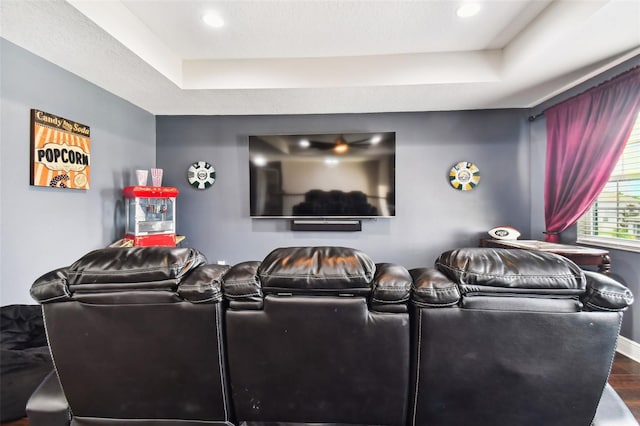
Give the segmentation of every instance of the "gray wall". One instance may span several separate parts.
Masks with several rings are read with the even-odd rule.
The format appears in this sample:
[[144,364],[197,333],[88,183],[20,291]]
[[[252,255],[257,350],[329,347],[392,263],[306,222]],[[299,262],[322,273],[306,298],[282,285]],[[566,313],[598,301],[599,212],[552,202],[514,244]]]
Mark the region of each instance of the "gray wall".
[[[30,297],[28,291],[35,278],[54,268],[68,265],[87,251],[104,246],[122,237],[121,213],[122,205],[120,192],[124,185],[133,184],[132,171],[138,168],[149,168],[155,165],[155,120],[154,116],[5,40],[0,38],[0,119],[1,123],[0,138],[0,304],[5,305],[15,303],[35,303]],[[33,187],[29,185],[30,108],[37,108],[91,127],[91,187],[88,191]]]
[[[253,116],[235,117],[195,116],[157,116],[157,163],[164,171],[166,185],[178,186],[181,193],[177,200],[177,232],[187,236],[185,244],[201,249],[212,262],[222,260],[231,263],[247,260],[260,260],[274,247],[296,245],[343,245],[361,249],[379,262],[388,261],[400,262],[408,267],[431,265],[438,254],[447,249],[460,246],[477,246],[479,238],[494,226],[508,224],[520,229],[526,238],[530,232],[529,147],[528,124],[523,110],[496,111],[359,114],[288,116]],[[288,220],[249,218],[249,201],[248,135],[271,133],[371,132],[395,130],[397,151],[396,166],[396,195],[397,217],[388,219],[364,220],[362,232],[291,232]],[[481,172],[481,183],[472,191],[462,192],[453,189],[448,182],[448,171],[457,161],[470,161],[477,164]],[[217,171],[217,180],[209,190],[196,190],[188,185],[186,175],[189,164],[202,160],[211,163]]]
[[[215,117],[169,116],[156,117],[0,38],[0,304],[33,303],[27,292],[34,279],[56,267],[67,265],[89,250],[101,247],[123,236],[121,188],[134,183],[133,170],[157,165],[165,169],[164,184],[178,186],[178,232],[187,236],[186,245],[201,248],[211,261],[223,260],[230,263],[251,259],[261,259],[276,246],[336,244],[360,248],[378,261],[396,261],[411,267],[431,264],[438,253],[451,247],[474,246],[490,227],[506,224],[520,229],[523,238],[542,238],[544,228],[543,191],[546,139],[544,118],[528,124],[524,110],[489,111],[277,116]],[[287,220],[249,218],[247,137],[251,134],[301,132],[365,132],[394,130],[397,134],[397,218],[363,221],[363,232],[291,232]],[[91,126],[92,147],[91,190],[81,191],[29,187],[29,109],[36,108]],[[627,284],[637,296],[640,292],[640,254],[612,249],[614,276]],[[469,193],[452,190],[446,178],[451,165],[461,160],[477,163],[483,176],[479,187]],[[218,180],[210,190],[198,191],[187,185],[185,173],[191,162],[206,160],[216,167]],[[621,334],[640,342],[640,320],[631,308],[627,313]],[[628,63],[566,94],[566,98],[629,67]],[[566,242],[575,241],[575,232],[563,235]],[[558,98],[536,108],[541,110]],[[631,65],[640,63],[636,57]]]

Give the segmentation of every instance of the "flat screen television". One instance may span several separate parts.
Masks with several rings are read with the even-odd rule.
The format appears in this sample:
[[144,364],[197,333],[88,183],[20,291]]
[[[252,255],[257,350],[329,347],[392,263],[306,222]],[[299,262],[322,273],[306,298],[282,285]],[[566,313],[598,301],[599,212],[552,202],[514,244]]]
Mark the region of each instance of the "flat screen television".
[[250,204],[250,216],[257,218],[346,218],[395,217],[395,131],[374,133],[336,133],[314,134],[260,135],[249,136]]

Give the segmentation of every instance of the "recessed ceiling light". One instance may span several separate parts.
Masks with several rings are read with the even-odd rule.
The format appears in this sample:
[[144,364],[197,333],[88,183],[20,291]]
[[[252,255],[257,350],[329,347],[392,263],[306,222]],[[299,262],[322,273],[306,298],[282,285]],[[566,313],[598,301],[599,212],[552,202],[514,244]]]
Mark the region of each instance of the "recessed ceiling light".
[[382,139],[382,136],[380,135],[376,135],[372,137],[370,142],[372,145],[376,145],[380,143]]
[[310,141],[306,139],[301,139],[299,142],[299,146],[303,148],[306,148],[310,147]]
[[224,21],[220,15],[218,13],[214,12],[210,12],[202,16],[202,20],[208,25],[214,28],[219,28],[225,25]]
[[480,4],[478,3],[466,3],[462,5],[457,9],[457,16],[461,18],[466,18],[474,16],[478,14],[481,8]]

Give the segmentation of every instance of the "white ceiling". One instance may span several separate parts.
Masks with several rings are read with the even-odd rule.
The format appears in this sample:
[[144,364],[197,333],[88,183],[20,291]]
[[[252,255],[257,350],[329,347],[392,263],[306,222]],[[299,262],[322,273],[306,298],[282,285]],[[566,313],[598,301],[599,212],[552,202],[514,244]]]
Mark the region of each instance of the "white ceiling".
[[[0,0],[1,36],[156,115],[201,114],[218,115],[336,113],[402,111],[428,111],[532,107],[640,53],[640,0],[480,0],[482,8],[477,16],[462,20],[454,13],[463,0],[257,0],[253,1],[159,0]],[[204,26],[200,17],[207,11],[216,10],[227,24],[217,29]]]

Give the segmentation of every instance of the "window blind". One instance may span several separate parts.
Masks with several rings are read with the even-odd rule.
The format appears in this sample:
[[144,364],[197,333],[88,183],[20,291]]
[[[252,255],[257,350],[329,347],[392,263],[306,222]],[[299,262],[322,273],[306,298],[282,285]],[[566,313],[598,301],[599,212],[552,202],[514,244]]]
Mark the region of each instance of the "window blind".
[[588,243],[623,248],[640,249],[640,115],[639,113],[622,155],[614,169],[606,185],[591,208],[578,220],[578,242]]

